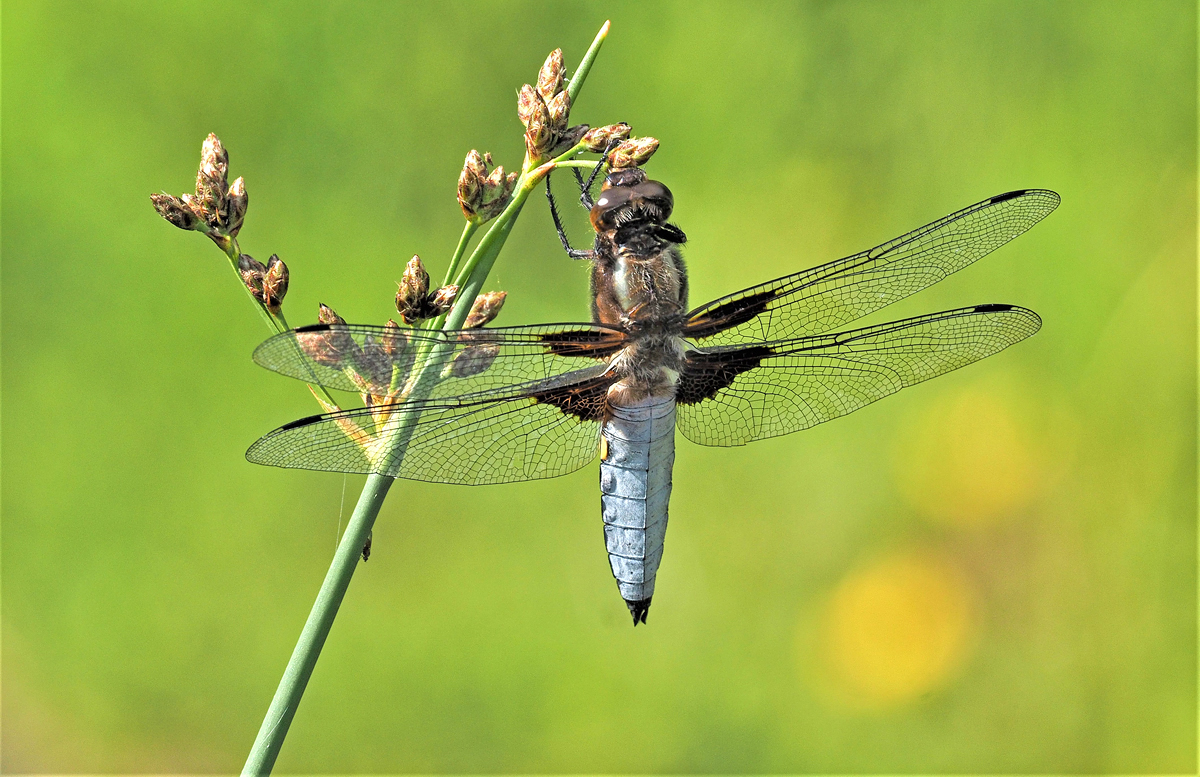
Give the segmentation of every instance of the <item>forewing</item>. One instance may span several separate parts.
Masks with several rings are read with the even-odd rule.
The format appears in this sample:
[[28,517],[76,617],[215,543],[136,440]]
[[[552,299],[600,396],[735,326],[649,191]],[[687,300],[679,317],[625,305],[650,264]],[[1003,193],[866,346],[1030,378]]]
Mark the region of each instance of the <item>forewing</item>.
[[596,456],[606,391],[612,380],[600,365],[547,381],[524,392],[492,392],[488,398],[427,400],[345,411],[306,418],[286,425],[260,438],[245,454],[250,461],[264,465],[350,473],[375,473],[414,480],[469,485],[491,484],[560,476],[582,467]]
[[798,431],[847,414],[899,390],[985,358],[1037,332],[1041,319],[1029,309],[1006,305],[983,305],[933,314],[845,332],[736,347],[724,347],[690,352],[677,391],[679,430],[692,442],[712,446],[732,446]]
[[1056,208],[1061,198],[1051,190],[1029,189],[999,195],[966,208],[867,251],[747,289],[709,303],[690,312],[685,334],[705,347],[790,338],[825,333],[923,289],[970,264],[1029,229]]
[[601,325],[579,323],[438,332],[397,327],[350,324],[315,325],[281,333],[262,343],[254,352],[254,361],[267,368],[293,378],[334,389],[387,396],[403,388],[404,379],[422,364],[441,376],[426,398],[445,397],[498,390],[511,385],[522,385],[593,366],[615,354],[624,344],[624,334]]

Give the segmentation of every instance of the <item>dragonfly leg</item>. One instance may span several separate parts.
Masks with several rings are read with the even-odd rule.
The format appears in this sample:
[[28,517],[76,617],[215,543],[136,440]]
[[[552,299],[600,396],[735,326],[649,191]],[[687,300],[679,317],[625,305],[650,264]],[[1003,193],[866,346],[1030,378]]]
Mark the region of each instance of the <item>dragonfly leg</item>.
[[561,242],[569,257],[576,260],[585,259],[590,260],[596,258],[593,250],[576,249],[571,246],[557,209],[556,204],[551,188],[551,176],[549,171],[546,176],[546,194],[551,214]]

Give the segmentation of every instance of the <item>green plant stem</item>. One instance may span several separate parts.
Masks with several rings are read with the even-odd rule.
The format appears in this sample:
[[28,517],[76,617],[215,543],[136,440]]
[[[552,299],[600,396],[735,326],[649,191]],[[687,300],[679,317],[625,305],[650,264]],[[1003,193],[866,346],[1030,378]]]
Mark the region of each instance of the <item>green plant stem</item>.
[[468,220],[465,225],[458,244],[448,267],[443,286],[450,284],[457,270],[459,264],[467,246],[474,233],[478,230],[480,223],[476,221]]
[[[238,262],[241,254],[240,246],[234,237],[225,237],[223,243],[218,243],[231,262],[231,266],[237,277],[239,283],[268,325],[277,333],[286,331],[290,328],[281,309],[277,311],[270,310],[251,293],[244,280],[238,267]],[[330,406],[338,407],[337,403],[323,386],[309,384],[310,390],[315,394],[319,393]]]
[[[368,479],[278,687],[242,772],[244,776],[270,774],[315,664],[349,584],[362,549],[394,479],[390,476],[373,474]],[[580,145],[555,160],[523,171],[512,200],[481,240],[457,276],[464,279],[454,306],[441,324],[442,331],[460,328],[532,189],[555,165],[582,150]],[[568,86],[573,102],[610,27],[607,21],[596,37]],[[389,471],[397,471],[411,432],[413,418],[395,431],[393,447],[386,456]],[[421,397],[423,387],[436,377],[434,370],[425,365],[416,377],[412,396]],[[464,229],[455,256],[462,257],[472,230]],[[426,361],[426,365],[439,363],[435,357]],[[434,348],[453,347],[450,342]]]
[[394,480],[384,475],[370,475],[349,522],[302,631],[242,772],[243,775],[263,775],[270,774],[283,741],[357,565],[364,545],[385,497]]

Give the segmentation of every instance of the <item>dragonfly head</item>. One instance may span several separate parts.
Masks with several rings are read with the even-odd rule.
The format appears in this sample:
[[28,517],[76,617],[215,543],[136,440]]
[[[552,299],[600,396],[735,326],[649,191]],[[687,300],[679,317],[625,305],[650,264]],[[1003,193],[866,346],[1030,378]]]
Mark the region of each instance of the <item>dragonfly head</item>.
[[610,230],[622,225],[634,222],[649,222],[662,223],[668,219],[673,209],[673,197],[669,189],[660,182],[648,179],[640,168],[616,169],[606,177],[600,195],[591,211],[591,222],[597,232]]

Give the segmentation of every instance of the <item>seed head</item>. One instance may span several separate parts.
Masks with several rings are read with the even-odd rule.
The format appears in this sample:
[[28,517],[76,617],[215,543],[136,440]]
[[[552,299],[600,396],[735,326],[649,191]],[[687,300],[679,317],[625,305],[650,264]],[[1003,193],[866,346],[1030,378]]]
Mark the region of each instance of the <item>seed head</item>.
[[438,289],[428,297],[431,314],[427,317],[432,317],[440,315],[448,311],[452,307],[458,292],[458,286],[454,285],[449,285]]
[[204,221],[181,199],[164,193],[156,193],[150,195],[153,206],[158,214],[170,223],[179,228],[186,230],[194,230],[205,231]]
[[541,97],[548,103],[556,95],[562,92],[565,78],[565,72],[563,54],[561,49],[556,49],[549,54],[539,73],[537,84],[537,90]]
[[518,176],[516,172],[506,175],[502,166],[497,166],[489,174],[488,168],[493,162],[490,154],[481,155],[475,149],[467,155],[458,185],[458,200],[465,217],[469,220],[481,223],[497,216],[508,204]]
[[496,318],[502,307],[506,297],[506,291],[496,291],[482,293],[476,297],[463,326],[468,329],[481,327],[489,323]]
[[625,140],[629,135],[632,127],[624,122],[590,129],[583,137],[583,142],[587,144],[587,150],[596,153],[601,153],[607,151],[610,143],[615,140]]
[[424,315],[429,287],[429,275],[424,268],[419,256],[414,255],[407,265],[400,281],[395,300],[396,307],[402,318],[408,324],[429,317]]
[[200,170],[223,179],[227,179],[227,171],[229,158],[226,150],[218,137],[214,133],[210,133],[207,137],[202,146]]
[[408,343],[408,338],[403,327],[402,327],[393,320],[389,319],[385,326],[385,332],[381,339],[381,346],[388,357],[394,360],[406,350]]
[[531,159],[541,159],[555,143],[552,121],[546,104],[538,92],[530,84],[525,84],[520,91],[518,101],[518,114],[526,128],[525,137],[526,147]]
[[230,236],[236,237],[242,225],[248,206],[248,198],[243,178],[239,176],[230,186],[227,193],[228,197],[228,225],[226,230]]
[[262,278],[263,302],[271,312],[278,312],[288,289],[289,277],[289,272],[285,263],[273,254],[269,259],[265,273]]
[[569,92],[561,91],[546,103],[551,129],[556,137],[561,136],[567,130],[570,109],[571,105]]
[[238,261],[238,270],[245,285],[252,295],[259,303],[266,304],[266,297],[264,289],[264,279],[268,268],[248,254],[240,254]]
[[297,343],[305,354],[319,365],[342,368],[348,366],[356,355],[358,348],[352,337],[345,328],[346,322],[332,309],[322,303],[319,307],[318,322],[330,325],[330,330],[322,332],[300,332],[295,335]]
[[612,169],[639,167],[649,160],[659,146],[659,141],[651,137],[624,140],[609,155],[609,164]]
[[451,365],[451,375],[458,378],[466,378],[480,373],[489,368],[499,354],[500,346],[496,344],[478,344],[469,346],[455,356]]

